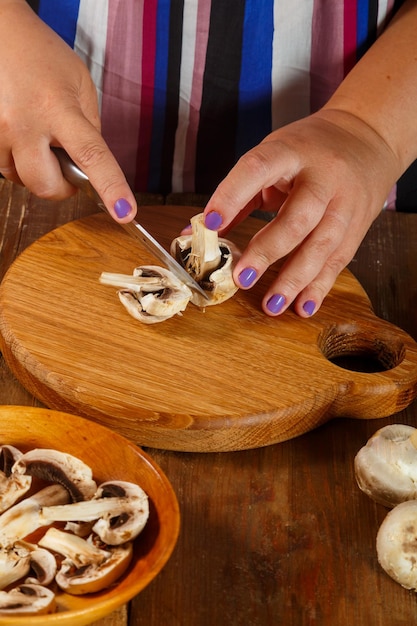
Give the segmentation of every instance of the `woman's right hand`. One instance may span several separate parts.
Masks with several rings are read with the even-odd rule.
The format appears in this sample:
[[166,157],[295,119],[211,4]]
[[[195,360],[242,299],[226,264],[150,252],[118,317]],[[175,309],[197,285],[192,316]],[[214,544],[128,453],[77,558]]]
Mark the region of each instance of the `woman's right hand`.
[[74,193],[75,189],[64,179],[57,160],[49,146],[63,147],[74,161],[88,177],[113,217],[119,221],[126,222],[133,218],[136,212],[135,198],[118,164],[101,135],[96,90],[87,68],[73,50],[33,12],[25,0],[0,0],[0,142],[0,172],[5,178],[25,186],[37,196],[49,199],[62,199]]

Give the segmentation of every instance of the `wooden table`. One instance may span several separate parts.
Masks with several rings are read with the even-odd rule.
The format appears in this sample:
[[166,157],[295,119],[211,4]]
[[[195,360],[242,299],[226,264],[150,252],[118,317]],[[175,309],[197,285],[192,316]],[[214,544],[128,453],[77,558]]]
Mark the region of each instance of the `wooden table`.
[[[335,420],[295,440],[260,449],[229,453],[182,453],[146,449],[169,477],[178,496],[182,515],[181,534],[173,556],[157,579],[127,606],[95,624],[102,626],[279,626],[407,626],[417,621],[417,601],[415,595],[396,584],[380,569],[376,559],[375,536],[387,510],[372,502],[357,489],[353,473],[353,459],[358,450],[379,427],[396,421],[417,426],[417,406],[416,402],[407,409],[389,418],[373,421]],[[377,314],[401,327],[417,340],[417,215],[383,212],[371,229],[350,267],[368,293]],[[68,221],[96,212],[94,205],[79,195],[60,203],[42,201],[6,181],[0,181],[0,278],[24,247],[48,231]],[[0,404],[41,405],[18,383],[0,358]],[[167,203],[197,204],[205,200],[195,196],[167,197]],[[142,202],[161,204],[161,196],[141,198]]]

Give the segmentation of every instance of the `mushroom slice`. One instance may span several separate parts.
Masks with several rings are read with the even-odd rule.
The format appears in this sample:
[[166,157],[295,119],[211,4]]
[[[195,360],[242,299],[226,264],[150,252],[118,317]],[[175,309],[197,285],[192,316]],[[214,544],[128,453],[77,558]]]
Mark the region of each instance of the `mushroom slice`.
[[29,557],[29,576],[25,579],[25,583],[34,584],[49,585],[54,579],[57,569],[56,559],[51,552],[34,544],[21,540],[15,543],[14,548],[25,552]]
[[30,497],[26,498],[13,506],[3,513],[0,517],[0,546],[6,548],[14,545],[16,541],[25,537],[41,527],[51,523],[42,518],[41,514],[42,508],[47,505],[68,503],[69,499],[68,491],[59,484],[48,486]]
[[191,302],[200,307],[219,304],[233,296],[238,289],[233,280],[233,265],[240,256],[240,252],[233,242],[218,237],[218,233],[205,227],[202,213],[191,218],[192,234],[181,236],[173,240],[170,250],[172,255],[187,271],[206,292],[208,300],[196,292],[192,293]]
[[24,454],[14,465],[13,468],[13,473],[33,476],[51,482],[60,484],[67,489],[73,501],[78,501],[91,498],[97,490],[97,486],[92,477],[92,472],[91,468],[75,456],[52,449],[34,449]]
[[355,475],[359,488],[376,502],[390,508],[404,501],[417,498],[417,448],[416,429],[410,426],[399,424],[392,424],[378,430],[359,451],[355,457],[354,464]]
[[[120,545],[137,537],[146,524],[149,514],[149,504],[147,495],[138,485],[124,481],[109,481],[100,485],[94,498],[89,501],[79,502],[71,504],[45,507],[42,511],[42,516],[51,523],[55,521],[78,522],[95,522],[91,530],[96,533],[105,544],[114,545]],[[74,530],[70,525],[66,529]]]
[[29,490],[32,482],[32,477],[18,474],[12,472],[12,468],[16,461],[22,456],[22,452],[13,446],[9,445],[4,445],[0,447],[0,514],[11,506],[22,496]]
[[61,554],[65,557],[55,579],[60,588],[73,595],[78,595],[100,591],[115,582],[126,570],[132,558],[132,542],[108,549],[95,546],[91,536],[87,540],[82,538],[54,528],[49,528],[45,534],[39,542],[40,546]]
[[22,616],[47,614],[55,611],[55,594],[49,589],[41,585],[25,583],[7,592],[3,591],[0,592],[0,615],[18,616]]
[[401,585],[407,589],[417,590],[417,570],[416,566],[417,560],[417,500],[410,500],[397,505],[387,514],[378,531],[376,544],[379,563],[388,575]]
[[121,288],[118,294],[120,300],[130,314],[136,319],[148,324],[164,321],[184,311],[190,301],[192,294],[191,290],[171,272],[164,268],[156,266],[142,266],[134,269],[132,276],[128,275],[103,272],[100,277],[100,283],[116,286]]
[[[0,589],[2,590],[19,580],[25,577],[26,583],[47,585],[51,583],[55,576],[57,567],[55,558],[52,553],[33,544],[23,541],[17,541],[13,546],[0,550]],[[30,573],[34,574],[27,577]]]
[[13,546],[0,550],[0,591],[24,577],[30,572],[30,554],[27,549],[17,546]]

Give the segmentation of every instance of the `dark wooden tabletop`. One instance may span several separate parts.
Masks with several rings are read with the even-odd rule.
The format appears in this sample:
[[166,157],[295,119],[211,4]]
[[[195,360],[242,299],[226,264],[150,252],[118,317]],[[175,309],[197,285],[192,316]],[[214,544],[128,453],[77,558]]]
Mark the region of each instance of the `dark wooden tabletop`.
[[[358,490],[353,473],[353,459],[358,450],[377,429],[389,423],[400,422],[417,426],[417,405],[415,401],[409,408],[388,418],[362,421],[338,419],[294,440],[260,449],[228,453],[183,453],[151,449],[146,450],[167,474],[177,494],[182,518],[180,537],[171,559],[157,578],[132,602],[96,624],[102,626],[342,626],[407,626],[417,622],[417,600],[413,592],[407,591],[391,580],[378,566],[375,548],[376,532],[387,511],[371,501]],[[401,327],[417,340],[417,214],[401,214],[388,211],[381,213],[349,267],[368,293],[377,315]],[[60,203],[39,200],[26,191],[3,180],[0,184],[0,278],[20,252],[45,233],[71,220],[96,212],[94,205],[79,195]],[[0,358],[0,404],[41,406],[12,375]],[[202,205],[204,197],[179,195],[166,198],[167,204]],[[164,204],[160,196],[140,197],[143,203]]]

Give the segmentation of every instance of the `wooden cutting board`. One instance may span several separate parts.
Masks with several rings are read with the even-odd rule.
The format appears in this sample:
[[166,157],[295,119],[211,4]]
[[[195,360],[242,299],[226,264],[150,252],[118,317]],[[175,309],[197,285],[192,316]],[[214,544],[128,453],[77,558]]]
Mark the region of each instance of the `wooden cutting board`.
[[[110,427],[140,445],[183,451],[224,451],[258,447],[293,438],[336,416],[370,419],[391,415],[408,405],[417,394],[417,345],[407,333],[375,316],[365,292],[350,272],[344,270],[319,312],[310,319],[300,319],[291,310],[277,318],[268,318],[260,309],[261,296],[277,269],[273,267],[252,290],[239,292],[231,300],[203,311],[189,304],[183,315],[149,327],[133,319],[120,304],[115,288],[101,285],[98,278],[103,271],[130,273],[137,265],[156,264],[152,256],[103,213],[69,223],[46,235],[24,251],[8,271],[0,287],[0,318],[1,348],[7,364],[24,386],[48,407],[85,416]],[[145,225],[166,247],[200,208],[168,206],[141,208],[140,217]],[[263,223],[250,217],[229,235],[241,249]]]

